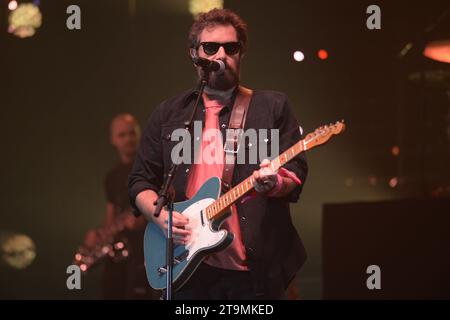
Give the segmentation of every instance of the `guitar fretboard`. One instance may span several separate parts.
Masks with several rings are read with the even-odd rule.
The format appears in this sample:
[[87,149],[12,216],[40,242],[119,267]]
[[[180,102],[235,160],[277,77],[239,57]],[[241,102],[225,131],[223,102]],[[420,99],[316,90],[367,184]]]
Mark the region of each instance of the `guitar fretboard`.
[[[253,189],[255,184],[254,178],[250,176],[224,194],[209,206],[205,208],[206,217],[210,220],[217,219],[227,212],[231,205]],[[301,140],[285,151],[272,161],[269,166],[275,171],[276,171],[300,153],[307,150],[307,141]]]

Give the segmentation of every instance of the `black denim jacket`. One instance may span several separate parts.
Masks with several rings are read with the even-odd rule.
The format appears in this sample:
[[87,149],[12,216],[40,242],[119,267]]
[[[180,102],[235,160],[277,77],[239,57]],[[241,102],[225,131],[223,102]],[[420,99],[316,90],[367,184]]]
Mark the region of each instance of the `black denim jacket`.
[[[267,296],[276,295],[283,291],[306,259],[305,249],[292,223],[289,208],[289,202],[297,202],[307,176],[307,162],[303,152],[287,164],[285,168],[295,173],[302,183],[298,186],[285,198],[270,198],[260,195],[243,204],[237,203],[241,231],[248,262],[253,278],[256,292]],[[174,130],[184,128],[184,122],[190,117],[197,93],[195,90],[189,90],[161,103],[151,114],[143,133],[135,162],[129,177],[129,196],[131,204],[138,216],[139,213],[135,203],[136,196],[147,188],[158,192],[170,167],[172,148],[180,142],[171,140]],[[280,92],[255,90],[251,100],[244,129],[279,129],[279,153],[283,152],[302,138],[299,126],[286,95]],[[178,166],[173,185],[176,193],[175,201],[186,200],[185,194],[190,165],[183,163]],[[232,184],[235,185],[249,176],[259,167],[258,163],[262,161],[258,155],[257,163],[236,164]],[[272,141],[270,133],[266,136],[258,137],[258,143],[254,144],[244,141],[239,152],[245,152],[246,161],[251,150],[261,143],[266,143],[270,158],[277,156],[270,153]],[[224,138],[235,97],[235,93],[229,105],[223,108],[219,116],[219,125]],[[197,110],[195,120],[204,122],[204,107],[202,103]],[[192,132],[190,144],[191,150],[191,164],[194,157],[194,144],[198,137]]]

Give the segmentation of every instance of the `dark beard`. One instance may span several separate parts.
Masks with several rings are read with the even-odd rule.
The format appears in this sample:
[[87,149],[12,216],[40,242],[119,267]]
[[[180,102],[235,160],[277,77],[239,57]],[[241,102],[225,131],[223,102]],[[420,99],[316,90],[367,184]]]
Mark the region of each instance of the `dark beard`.
[[219,75],[214,72],[211,73],[209,78],[208,85],[211,89],[219,90],[221,91],[225,91],[230,89],[238,85],[239,81],[239,75],[234,72],[233,70],[227,69],[223,74],[219,74]]

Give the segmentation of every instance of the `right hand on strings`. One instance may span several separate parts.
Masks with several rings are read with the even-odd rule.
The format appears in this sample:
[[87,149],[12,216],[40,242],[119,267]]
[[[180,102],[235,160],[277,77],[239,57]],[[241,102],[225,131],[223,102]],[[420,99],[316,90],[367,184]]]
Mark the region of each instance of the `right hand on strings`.
[[[189,222],[189,219],[178,212],[173,211],[173,218],[172,233],[175,244],[186,245],[190,239],[191,231],[185,228]],[[163,209],[158,218],[154,217],[154,221],[163,231],[167,237],[168,223],[168,211],[165,209]]]

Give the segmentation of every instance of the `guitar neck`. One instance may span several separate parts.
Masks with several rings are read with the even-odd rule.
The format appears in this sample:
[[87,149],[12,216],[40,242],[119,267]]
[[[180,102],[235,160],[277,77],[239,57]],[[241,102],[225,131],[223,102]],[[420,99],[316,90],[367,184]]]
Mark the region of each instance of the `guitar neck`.
[[[253,190],[255,183],[253,176],[250,176],[224,194],[205,209],[206,217],[210,220],[217,219],[224,215],[234,203],[252,190]],[[291,147],[278,156],[278,157],[271,161],[270,166],[273,170],[275,172],[289,161],[302,152],[307,150],[307,143],[309,142],[302,139]]]

